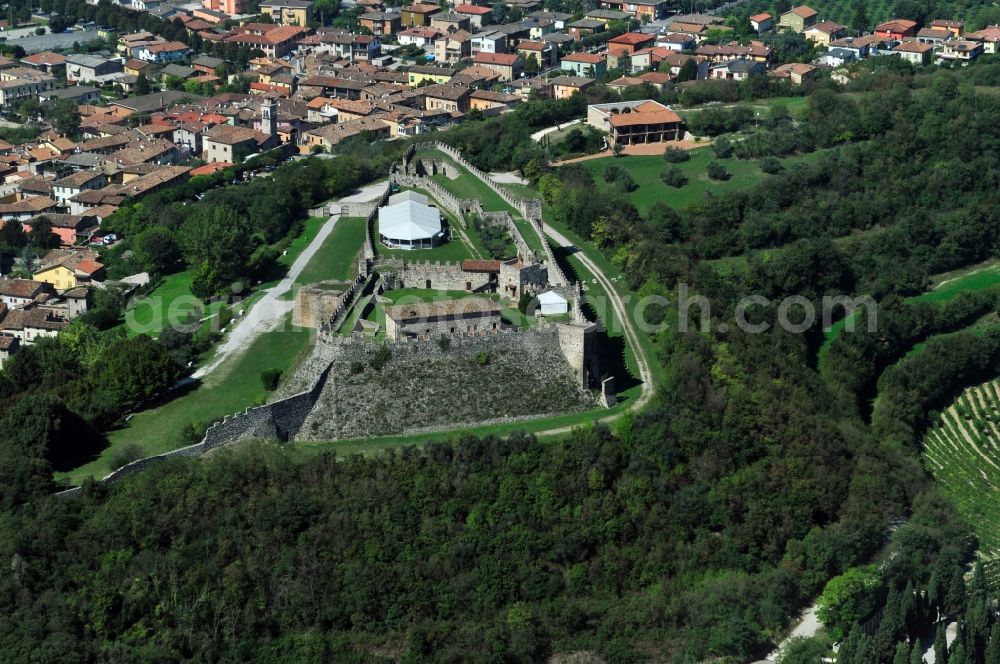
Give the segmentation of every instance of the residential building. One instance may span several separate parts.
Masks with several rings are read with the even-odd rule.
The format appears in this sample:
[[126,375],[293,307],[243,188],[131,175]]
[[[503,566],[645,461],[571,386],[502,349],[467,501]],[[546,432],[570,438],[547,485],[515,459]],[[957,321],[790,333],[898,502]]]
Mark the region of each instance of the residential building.
[[695,54],[706,58],[712,62],[723,62],[733,60],[744,59],[762,63],[766,63],[770,60],[772,53],[772,47],[760,41],[752,41],[747,45],[742,45],[737,42],[715,45],[708,44],[700,46],[695,50]]
[[59,88],[39,93],[38,97],[41,102],[71,101],[77,104],[87,104],[100,101],[101,98],[100,89],[91,86],[79,85],[74,85],[64,88]]
[[1000,42],[1000,26],[990,26],[976,32],[965,34],[967,40],[979,42],[983,44],[983,50],[984,54],[994,54],[1000,51],[997,46]]
[[750,60],[740,59],[716,63],[710,66],[709,71],[709,78],[739,81],[743,81],[755,75],[765,74],[766,68],[763,63]]
[[935,48],[933,44],[919,41],[906,41],[899,44],[893,48],[893,52],[899,55],[899,57],[918,66],[927,65],[931,63],[933,52]]
[[447,33],[461,30],[466,31],[470,30],[471,24],[469,17],[465,15],[451,12],[440,12],[430,16],[430,27],[435,28]]
[[562,58],[560,62],[560,68],[577,76],[585,76],[599,78],[603,76],[607,71],[607,59],[604,55],[581,52],[572,53]]
[[963,21],[953,20],[938,19],[933,21],[932,20],[930,27],[933,29],[942,29],[948,31],[952,37],[957,39],[962,37],[964,31],[965,25]]
[[818,12],[806,5],[795,7],[781,15],[779,21],[779,26],[786,28],[798,33],[801,33],[816,23],[818,19]]
[[108,182],[107,176],[103,172],[95,170],[81,170],[73,174],[55,181],[52,184],[53,197],[60,205],[65,207],[69,205],[69,199],[87,189],[102,189]]
[[96,282],[104,281],[104,265],[99,262],[97,253],[90,249],[53,249],[41,259],[41,267],[33,273],[33,278],[37,281],[41,281],[50,284],[59,292],[73,289]]
[[62,245],[67,247],[72,246],[82,240],[89,239],[98,228],[99,222],[95,216],[89,215],[81,215],[48,213],[24,222],[25,231],[29,232],[36,222],[41,219],[45,219],[50,223],[53,234],[59,237]]
[[829,49],[826,53],[822,54],[813,61],[813,64],[824,67],[840,67],[858,59],[856,51],[851,49],[835,47]]
[[264,52],[265,56],[271,58],[280,58],[294,50],[298,41],[308,34],[309,28],[290,25],[249,24],[240,28],[223,41],[230,42],[253,49],[258,49]]
[[606,30],[607,24],[603,21],[590,18],[585,18],[568,24],[568,32],[576,41],[580,41],[584,37]]
[[568,98],[580,92],[593,85],[596,81],[592,78],[575,76],[562,75],[551,79],[548,82],[552,89],[552,96],[556,99],[563,99]]
[[526,17],[532,19],[544,19],[552,21],[554,30],[561,31],[565,30],[568,22],[572,19],[573,15],[569,13],[547,10],[533,12]]
[[473,30],[480,30],[492,22],[492,9],[489,7],[479,6],[471,4],[460,4],[454,7],[454,12],[468,17]]
[[974,60],[984,53],[984,43],[975,41],[960,40],[946,42],[942,45],[941,50],[936,53],[936,62],[950,62],[967,63]]
[[697,44],[697,38],[693,35],[682,33],[670,33],[665,35],[661,35],[656,38],[655,46],[666,48],[673,51],[691,51],[695,49]]
[[[0,347],[7,356],[16,349],[15,345],[32,345],[38,338],[47,337],[55,337],[69,325],[69,321],[58,317],[43,309],[33,308],[8,311],[0,322]],[[6,341],[12,337],[15,341]]]
[[389,35],[393,35],[399,32],[401,28],[401,14],[398,12],[387,12],[373,11],[365,14],[360,17],[359,22],[362,27],[368,30],[374,35],[378,37]]
[[874,33],[876,36],[883,37],[895,40],[901,40],[911,37],[915,37],[917,32],[917,23],[907,19],[894,19],[876,26]]
[[445,35],[442,31],[428,26],[418,26],[402,30],[398,34],[398,42],[402,45],[408,45],[410,44],[421,47],[425,47],[428,43],[432,43]]
[[481,52],[490,53],[505,53],[507,50],[507,38],[505,34],[493,31],[481,32],[473,36],[471,43],[471,53],[473,56]]
[[500,74],[502,81],[509,82],[519,77],[523,71],[524,67],[524,60],[520,55],[514,54],[490,53],[480,52],[474,57],[473,61],[476,65],[487,68]]
[[758,35],[769,31],[773,28],[774,17],[768,13],[760,13],[750,17],[750,21],[751,27]]
[[50,284],[43,282],[26,279],[17,279],[1,278],[0,283],[0,302],[5,306],[7,311],[25,306],[35,301],[41,295],[54,294],[54,290]]
[[526,65],[532,58],[538,67],[547,68],[558,64],[558,49],[550,43],[535,41],[524,40],[519,43],[517,47],[517,53],[523,58]]
[[435,41],[435,61],[449,63],[454,63],[471,56],[471,48],[472,34],[465,30],[459,30],[442,37]]
[[366,135],[371,141],[390,137],[390,124],[380,117],[370,117],[342,123],[331,124],[303,133],[302,150],[308,152],[312,149],[317,148],[328,149],[342,141],[357,136]]
[[518,103],[521,101],[521,97],[517,95],[491,91],[492,90],[473,90],[469,95],[469,106],[470,110],[477,110],[489,115],[513,108]]
[[401,25],[404,28],[421,27],[431,27],[431,17],[443,11],[439,4],[417,3],[401,7]]
[[421,85],[426,85],[430,83],[440,84],[449,82],[456,73],[456,70],[452,68],[427,65],[413,66],[408,69],[408,84],[412,87],[417,87]]
[[208,163],[223,162],[238,163],[249,155],[277,146],[277,137],[245,127],[229,125],[216,125],[203,135],[204,160]]
[[600,9],[623,12],[638,20],[657,20],[667,17],[669,5],[668,0],[598,0],[598,5]]
[[421,93],[425,96],[425,110],[439,110],[451,113],[463,113],[469,110],[469,97],[471,90],[467,87],[449,84],[435,84],[421,88]]
[[43,51],[22,58],[20,62],[25,65],[39,70],[54,76],[61,72],[65,72],[67,57],[64,55],[50,51]]
[[917,33],[916,38],[919,42],[937,45],[946,40],[952,39],[953,35],[951,31],[941,28],[934,28],[926,27],[920,29]]
[[191,64],[192,68],[197,72],[210,75],[214,75],[217,69],[220,65],[225,64],[225,60],[205,55],[201,55],[193,60]]
[[94,55],[74,53],[68,56],[66,62],[66,78],[68,83],[85,83],[94,82],[100,84],[106,83],[111,75],[123,73],[123,62]]
[[187,45],[182,42],[176,41],[156,43],[138,47],[133,54],[137,59],[162,64],[179,61],[187,58],[191,51]]
[[275,23],[288,26],[307,26],[312,19],[314,3],[310,0],[263,0],[259,5],[261,13],[270,16]]
[[794,85],[799,86],[808,81],[813,80],[818,76],[819,69],[813,65],[802,63],[790,63],[777,67],[769,73],[776,78],[786,78]]
[[637,50],[650,46],[655,42],[656,36],[650,34],[634,32],[628,32],[612,38],[607,42],[609,52],[619,51],[623,51],[627,54],[631,54]]
[[828,46],[832,42],[846,35],[846,27],[833,21],[821,21],[805,29],[803,33],[806,39],[820,46]]
[[248,0],[201,0],[202,7],[208,10],[222,13],[228,15],[238,15],[247,13],[249,6]]
[[16,336],[5,334],[0,334],[0,369],[2,369],[7,360],[8,360],[19,350],[20,340]]

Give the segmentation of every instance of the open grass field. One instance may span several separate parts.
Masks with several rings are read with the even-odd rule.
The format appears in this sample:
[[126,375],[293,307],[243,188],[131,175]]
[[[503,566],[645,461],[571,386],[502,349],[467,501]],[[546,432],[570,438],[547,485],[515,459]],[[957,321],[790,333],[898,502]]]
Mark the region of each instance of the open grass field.
[[110,472],[109,461],[118,450],[129,445],[137,445],[146,457],[175,449],[187,443],[183,436],[185,430],[193,424],[202,426],[264,401],[268,393],[262,388],[260,373],[268,368],[278,368],[288,372],[305,353],[312,330],[291,327],[289,318],[280,329],[260,335],[244,352],[228,360],[209,375],[204,382],[191,388],[181,388],[180,395],[134,415],[125,427],[111,432],[108,436],[109,445],[94,461],[58,476],[76,484],[88,477],[102,477]]
[[996,380],[964,391],[951,406],[943,411],[936,425],[925,437],[923,453],[926,465],[936,480],[954,500],[962,514],[975,530],[980,541],[980,551],[985,556],[996,556],[1000,551],[1000,427],[1000,381]]
[[156,337],[169,321],[181,323],[193,315],[204,318],[214,315],[224,306],[222,302],[204,302],[191,293],[192,275],[188,269],[165,277],[160,285],[144,297],[140,299],[126,311],[125,320],[126,331],[129,335],[146,334]]
[[[647,156],[605,157],[578,162],[594,175],[595,180],[603,182],[603,172],[610,164],[627,169],[638,185],[638,189],[628,195],[641,214],[645,214],[657,202],[663,202],[676,209],[685,208],[701,200],[708,194],[719,194],[751,188],[770,176],[760,170],[759,162],[755,160],[717,159],[709,147],[690,150],[691,160],[676,164],[688,179],[688,183],[681,188],[667,187],[661,180],[661,173],[670,166],[661,156]],[[707,164],[715,160],[724,165],[732,176],[728,180],[718,181],[710,179],[706,173]],[[802,160],[819,158],[817,153],[803,157],[793,157],[782,160],[787,168]]]
[[379,257],[401,258],[410,261],[449,261],[453,262],[473,258],[473,254],[468,247],[457,237],[434,248],[417,250],[395,249],[390,249],[378,244],[376,250]]
[[326,280],[351,281],[357,274],[357,258],[364,242],[365,234],[364,219],[356,217],[344,217],[339,220],[333,230],[313,257],[296,279],[295,284],[308,284]]

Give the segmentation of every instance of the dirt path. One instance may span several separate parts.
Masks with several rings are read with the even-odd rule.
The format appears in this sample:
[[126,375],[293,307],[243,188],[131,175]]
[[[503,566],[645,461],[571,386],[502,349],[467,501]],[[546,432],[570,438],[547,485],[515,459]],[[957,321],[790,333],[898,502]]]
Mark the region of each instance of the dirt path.
[[[609,298],[616,316],[620,323],[628,345],[632,347],[639,370],[641,385],[641,395],[630,406],[627,411],[599,418],[595,421],[607,423],[616,420],[627,412],[638,410],[648,403],[653,393],[652,376],[649,361],[641,344],[632,319],[623,300],[611,281],[594,261],[587,256],[583,251],[579,251],[576,256],[603,287]],[[559,247],[575,248],[574,244],[560,232],[548,224],[543,224],[543,232],[553,239]],[[537,432],[537,435],[555,435],[569,432],[578,425],[563,427]]]

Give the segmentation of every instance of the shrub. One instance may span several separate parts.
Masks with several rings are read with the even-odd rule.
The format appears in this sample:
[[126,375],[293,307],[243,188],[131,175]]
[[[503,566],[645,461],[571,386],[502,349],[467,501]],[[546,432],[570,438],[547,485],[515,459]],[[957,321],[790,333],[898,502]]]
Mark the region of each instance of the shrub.
[[359,361],[354,361],[350,363],[350,370],[351,374],[357,374],[362,373],[364,369],[364,365]]
[[442,333],[438,341],[439,348],[443,351],[447,351],[450,347],[450,338]]
[[373,357],[370,364],[373,369],[378,370],[385,366],[391,357],[391,352],[387,346],[383,344]]
[[733,156],[734,149],[731,141],[723,135],[714,141],[712,147],[714,154],[719,158],[729,158]]
[[766,157],[761,160],[760,167],[762,172],[773,175],[781,172],[784,168],[780,160],[774,157]]
[[669,163],[682,163],[690,160],[690,155],[688,151],[677,148],[669,147],[663,154],[664,159]]
[[688,179],[680,168],[676,166],[674,166],[665,170],[661,173],[661,179],[665,185],[672,187],[679,188],[687,184]]
[[264,371],[259,375],[263,386],[266,391],[273,391],[277,389],[282,374],[281,370],[272,368]]
[[604,169],[603,176],[604,180],[624,192],[628,193],[636,190],[638,186],[634,179],[628,171],[616,165],[609,165]]
[[484,367],[488,365],[490,361],[490,356],[486,351],[481,351],[476,354],[475,358],[476,362],[479,366]]
[[126,465],[144,457],[145,453],[140,445],[134,443],[130,443],[115,451],[111,456],[108,462],[108,466],[110,470],[115,471]]
[[717,162],[710,162],[707,167],[706,172],[710,179],[723,181],[727,180],[732,176],[725,166]]

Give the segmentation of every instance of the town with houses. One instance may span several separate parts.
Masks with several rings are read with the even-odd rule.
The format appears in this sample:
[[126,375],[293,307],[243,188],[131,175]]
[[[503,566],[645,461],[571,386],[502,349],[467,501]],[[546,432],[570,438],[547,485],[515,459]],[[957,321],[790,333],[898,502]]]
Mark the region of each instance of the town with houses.
[[[144,32],[121,34],[96,26],[108,48],[90,53],[44,50],[0,58],[0,108],[12,118],[23,102],[74,104],[80,122],[71,135],[50,124],[36,139],[15,145],[0,141],[0,222],[22,224],[27,233],[39,219],[46,219],[61,245],[22,269],[25,278],[0,279],[0,360],[41,335],[54,335],[87,306],[86,290],[102,284],[101,248],[117,240],[101,232],[101,223],[123,203],[197,176],[208,175],[266,151],[283,148],[289,156],[322,153],[353,137],[384,141],[445,129],[468,119],[504,113],[533,98],[569,98],[601,82],[613,91],[647,84],[657,91],[673,84],[685,66],[694,79],[745,80],[754,76],[779,77],[801,86],[823,74],[847,82],[846,64],[875,57],[898,57],[918,65],[967,62],[997,51],[1000,25],[966,33],[961,21],[934,20],[924,27],[900,18],[877,25],[869,34],[856,34],[804,4],[776,16],[764,12],[750,17],[751,31],[761,37],[778,32],[796,32],[820,49],[812,61],[774,64],[771,46],[759,38],[704,41],[732,29],[721,15],[672,13],[668,0],[600,0],[598,8],[580,15],[543,9],[539,0],[514,0],[492,4],[418,4],[390,7],[377,0],[358,0],[355,29],[318,26],[312,0],[261,1],[258,14],[248,15],[247,0],[206,0],[200,5],[135,0],[128,10],[152,13],[179,26],[200,44],[231,45],[250,50],[244,71],[232,61],[198,52],[188,44]],[[607,134],[608,146],[683,140],[686,134],[680,117],[667,106],[651,101],[629,106],[627,115],[592,106],[586,121]],[[239,77],[249,82],[244,93],[197,94]],[[520,18],[510,23],[493,20],[514,11]]]

